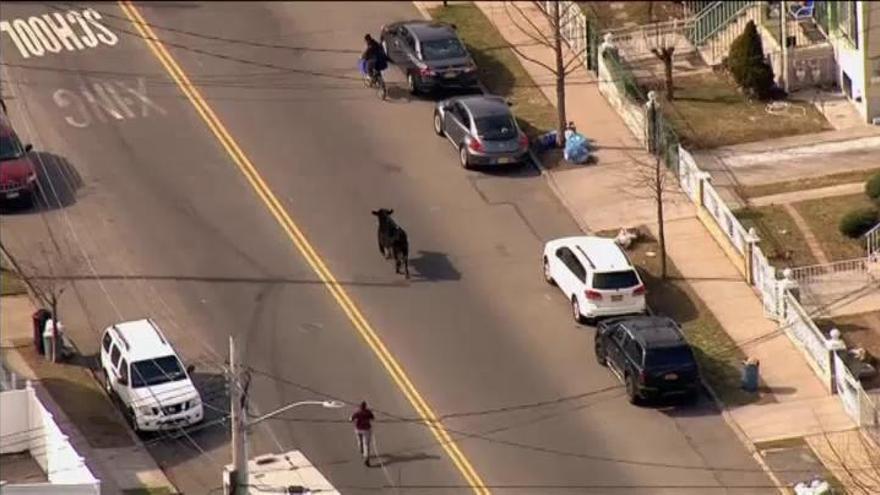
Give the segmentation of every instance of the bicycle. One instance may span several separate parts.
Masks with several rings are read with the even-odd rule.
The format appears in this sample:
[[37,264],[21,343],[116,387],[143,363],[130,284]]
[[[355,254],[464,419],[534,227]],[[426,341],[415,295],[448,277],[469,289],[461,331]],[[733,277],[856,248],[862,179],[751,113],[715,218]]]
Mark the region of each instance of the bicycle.
[[385,100],[387,96],[387,88],[383,77],[381,71],[374,69],[373,74],[369,74],[365,66],[365,62],[362,58],[359,62],[359,68],[361,72],[364,85],[366,87],[375,89],[380,99]]

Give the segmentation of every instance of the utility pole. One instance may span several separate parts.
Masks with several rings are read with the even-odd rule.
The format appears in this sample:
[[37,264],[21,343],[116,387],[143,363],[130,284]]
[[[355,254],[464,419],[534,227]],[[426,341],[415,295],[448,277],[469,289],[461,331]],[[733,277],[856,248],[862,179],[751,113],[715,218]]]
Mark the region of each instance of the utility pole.
[[233,469],[230,475],[229,485],[230,491],[229,495],[246,495],[249,491],[247,446],[246,417],[246,391],[242,392],[238,382],[238,361],[235,348],[234,337],[229,336],[229,359],[230,367],[228,384],[231,404],[230,418],[232,445],[232,459]]
[[780,5],[781,40],[782,54],[782,73],[783,89],[787,94],[789,90],[789,80],[788,69],[789,65],[788,60],[788,49],[787,40],[788,36],[787,29],[787,6],[787,2],[783,0]]

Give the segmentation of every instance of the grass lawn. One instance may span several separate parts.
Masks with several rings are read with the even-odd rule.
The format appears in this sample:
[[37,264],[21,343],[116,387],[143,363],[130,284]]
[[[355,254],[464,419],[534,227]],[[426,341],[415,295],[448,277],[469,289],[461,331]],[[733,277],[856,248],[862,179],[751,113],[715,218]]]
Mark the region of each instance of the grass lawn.
[[873,206],[865,194],[854,194],[799,202],[792,204],[807,222],[828,258],[833,261],[852,259],[865,256],[865,245],[863,239],[851,239],[840,233],[838,227],[841,217],[847,212],[856,208]]
[[751,198],[771,195],[832,186],[860,182],[865,183],[870,176],[880,172],[880,168],[875,169],[847,171],[818,177],[812,177],[780,182],[747,186],[741,186],[740,193],[745,196]]
[[5,296],[22,294],[26,292],[26,288],[24,283],[20,278],[17,273],[10,269],[5,262],[0,259],[0,295]]
[[692,149],[708,149],[734,144],[764,140],[787,136],[819,132],[832,128],[824,117],[813,105],[792,102],[788,112],[782,115],[772,115],[766,112],[764,102],[749,102],[738,90],[734,83],[725,76],[711,72],[675,78],[676,93],[675,102],[662,105],[665,116],[670,120],[685,147]]
[[782,206],[772,205],[756,208],[743,208],[733,213],[741,222],[746,229],[755,228],[761,240],[759,246],[772,265],[778,268],[811,265],[816,264],[817,261],[811,252],[802,233],[792,218]]
[[635,25],[640,25],[666,21],[676,18],[681,18],[683,14],[681,7],[672,1],[628,1],[624,2],[620,1],[611,2],[599,1],[578,2],[585,14],[595,18],[604,29],[615,29]]
[[[682,327],[687,339],[694,349],[704,378],[720,400],[729,406],[741,405],[756,402],[759,397],[740,388],[741,373],[740,368],[744,355],[737,347],[711,312],[699,298],[693,288],[683,279],[671,261],[667,260],[668,279],[664,281],[659,278],[660,261],[658,256],[649,256],[649,252],[658,253],[657,243],[652,239],[643,239],[628,252],[628,256],[640,269],[640,273],[647,287],[648,304],[656,313],[668,316],[677,321]],[[608,237],[616,235],[616,231],[596,234]]]
[[478,73],[481,81],[491,93],[506,97],[513,103],[513,110],[523,131],[533,138],[554,128],[556,119],[556,109],[546,98],[522,66],[513,51],[506,47],[506,41],[479,9],[470,3],[438,7],[430,10],[431,16],[437,20],[456,24],[458,34],[472,55],[478,67]]

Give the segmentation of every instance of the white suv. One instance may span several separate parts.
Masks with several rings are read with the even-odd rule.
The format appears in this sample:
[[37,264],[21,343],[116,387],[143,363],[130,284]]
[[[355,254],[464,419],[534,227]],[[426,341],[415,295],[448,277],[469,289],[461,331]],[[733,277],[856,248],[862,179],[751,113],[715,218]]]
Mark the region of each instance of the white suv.
[[612,239],[587,236],[579,236],[557,239],[546,243],[543,252],[543,271],[545,280],[549,283],[557,285],[571,303],[573,317],[578,322],[602,316],[613,316],[642,313],[646,313],[645,287],[637,272],[622,249]]
[[102,337],[100,355],[100,363],[105,376],[105,385],[109,393],[116,396],[126,409],[127,418],[136,431],[155,431],[196,424],[203,419],[203,407],[200,395],[191,380],[192,366],[184,369],[179,358],[158,327],[150,318],[115,324],[105,330]]

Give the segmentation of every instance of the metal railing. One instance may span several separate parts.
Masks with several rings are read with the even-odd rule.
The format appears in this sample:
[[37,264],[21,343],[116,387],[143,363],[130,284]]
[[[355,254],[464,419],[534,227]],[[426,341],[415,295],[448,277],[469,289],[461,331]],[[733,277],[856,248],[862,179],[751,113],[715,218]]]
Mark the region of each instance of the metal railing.
[[879,223],[865,233],[864,236],[866,243],[866,252],[868,257],[873,257],[880,254],[880,223]]
[[856,281],[850,277],[861,275],[868,277],[868,261],[867,257],[836,262],[798,267],[791,269],[792,278],[799,283],[807,284],[827,281],[831,279],[844,277],[848,281]]
[[[665,46],[671,38],[674,42],[672,46],[676,46],[676,54],[687,52],[686,48],[696,49],[691,44],[695,22],[694,17],[684,19],[675,19],[643,25],[623,28],[610,31],[613,43],[624,53],[626,58],[631,60],[643,56],[652,55],[651,49]],[[683,44],[688,46],[682,47]]]
[[743,10],[751,7],[757,3],[753,1],[718,1],[700,11],[700,14],[695,18],[695,22],[692,41],[695,46],[700,46],[704,44],[713,36],[718,32],[725,28],[733,21],[739,17]]
[[804,352],[810,359],[813,366],[819,368],[821,375],[826,378],[830,376],[831,370],[830,356],[828,351],[827,340],[794,296],[786,290],[783,297],[784,319],[781,325],[785,332]]

